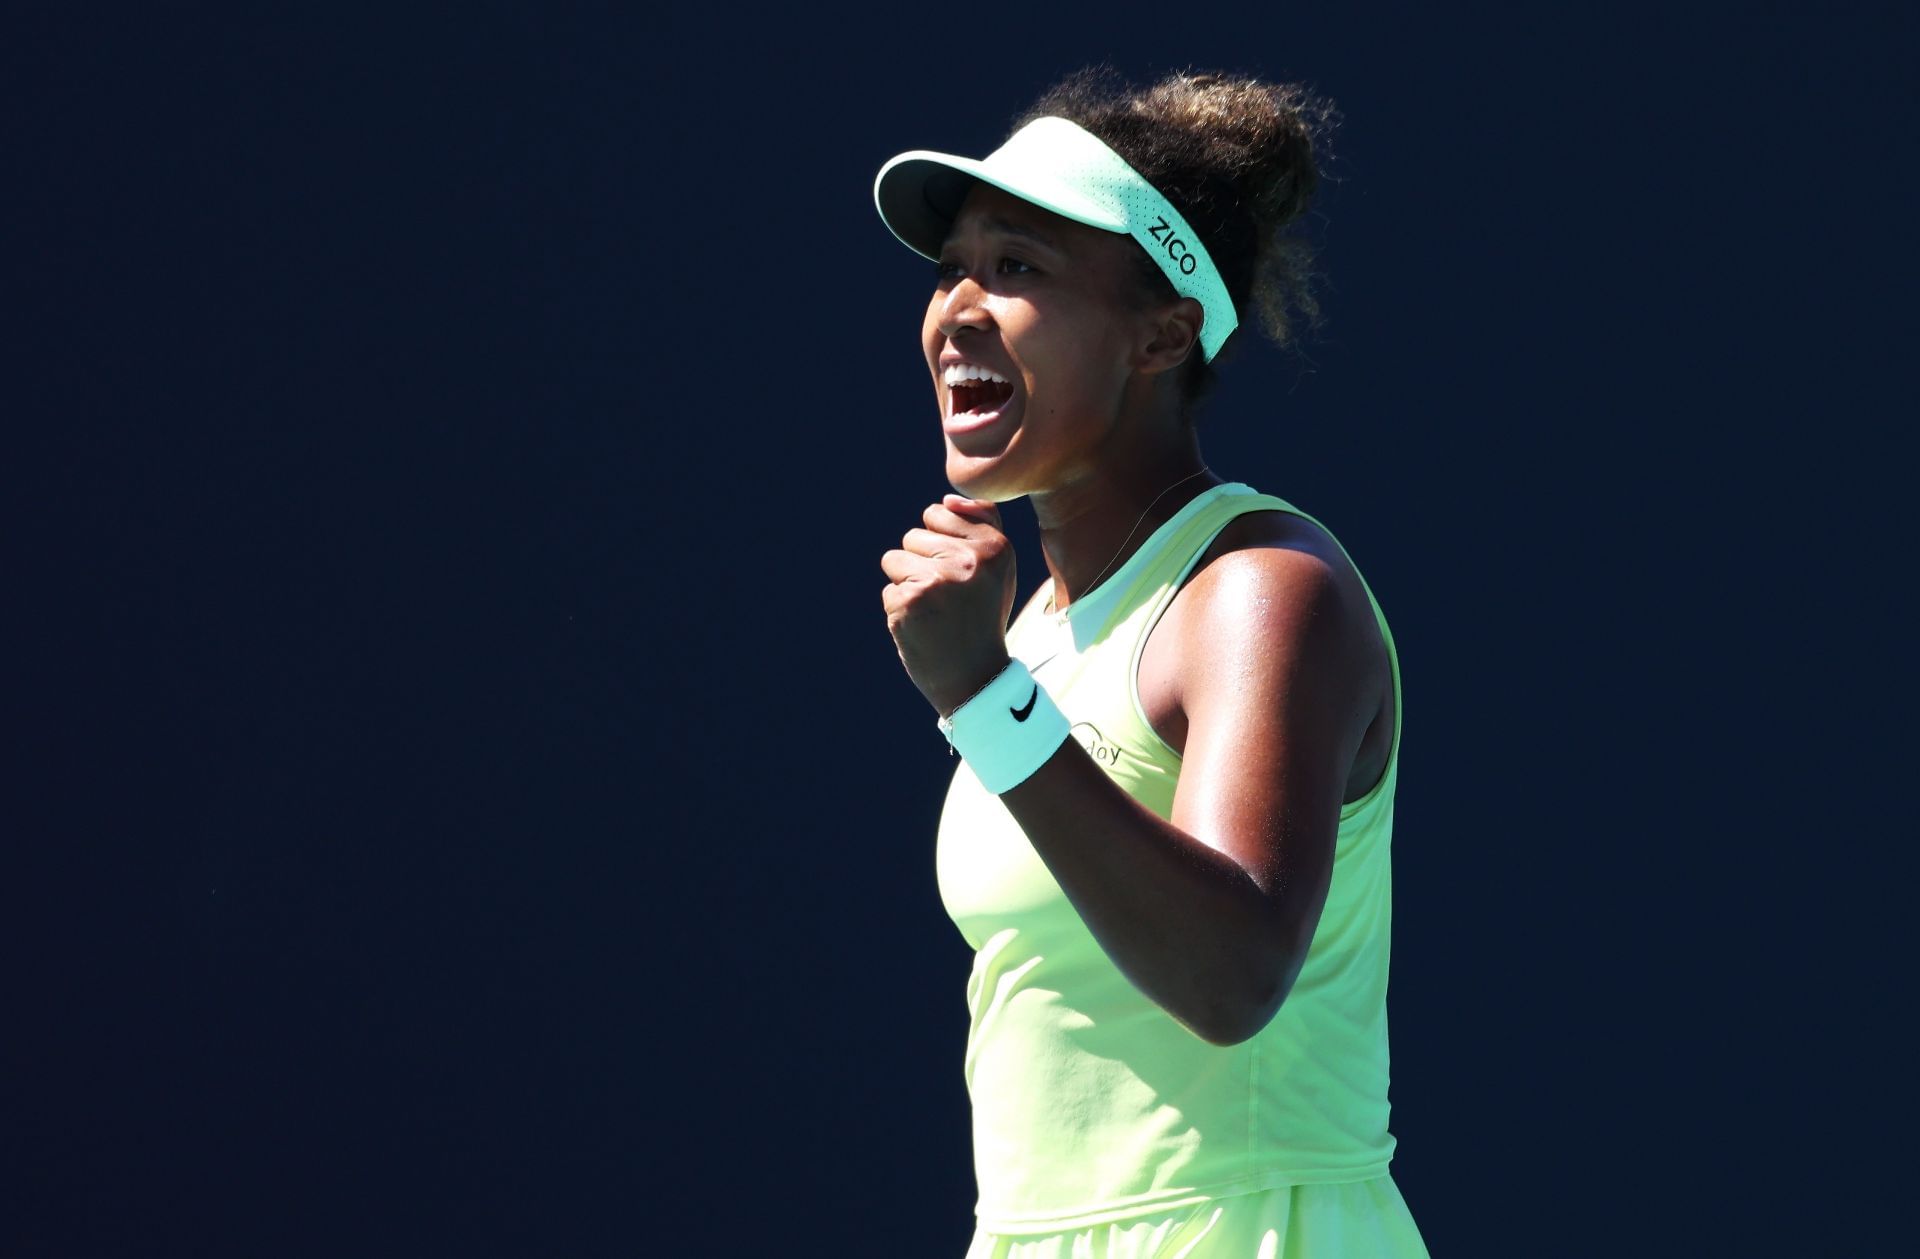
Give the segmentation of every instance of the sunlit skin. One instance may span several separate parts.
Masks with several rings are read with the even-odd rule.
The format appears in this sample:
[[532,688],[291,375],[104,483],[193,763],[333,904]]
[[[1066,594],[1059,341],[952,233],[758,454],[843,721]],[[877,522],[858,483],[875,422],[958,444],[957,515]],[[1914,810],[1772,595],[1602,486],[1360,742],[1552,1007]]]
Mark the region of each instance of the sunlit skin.
[[[1302,964],[1329,887],[1340,805],[1373,785],[1383,768],[1394,722],[1386,652],[1358,577],[1325,532],[1293,515],[1261,511],[1240,516],[1213,543],[1148,640],[1138,684],[1150,723],[1183,757],[1171,820],[1161,819],[1127,795],[1072,738],[1002,800],[1104,950],[1133,984],[1196,1035],[1222,1046],[1252,1037],[1281,1006]],[[999,420],[975,432],[946,434],[947,475],[956,488],[882,557],[888,625],[911,680],[944,716],[1008,664],[1004,633],[1015,595],[1015,561],[995,503],[1023,496],[1032,501],[1055,590],[1062,606],[1219,476],[1204,471],[1143,513],[1163,489],[1205,466],[1179,404],[1176,368],[1198,349],[1201,310],[1196,302],[1145,303],[1129,286],[1131,238],[1072,223],[983,185],[968,196],[945,247],[922,338],[943,418],[949,413],[941,359],[957,356],[995,370],[1014,386]]]

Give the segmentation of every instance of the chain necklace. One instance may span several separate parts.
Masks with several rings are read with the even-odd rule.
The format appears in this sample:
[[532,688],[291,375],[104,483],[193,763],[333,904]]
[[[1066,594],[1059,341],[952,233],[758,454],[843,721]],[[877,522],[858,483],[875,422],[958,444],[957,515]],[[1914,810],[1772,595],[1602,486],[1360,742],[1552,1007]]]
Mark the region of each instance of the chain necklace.
[[[1210,471],[1204,464],[1200,470],[1166,487],[1152,501],[1129,532],[1119,549],[1092,582],[1085,587],[1085,592],[1097,589],[1100,581],[1125,551],[1135,533],[1157,504],[1173,489]],[[1053,591],[1050,591],[1046,609],[1048,616],[1064,617],[1068,613],[1055,611]]]

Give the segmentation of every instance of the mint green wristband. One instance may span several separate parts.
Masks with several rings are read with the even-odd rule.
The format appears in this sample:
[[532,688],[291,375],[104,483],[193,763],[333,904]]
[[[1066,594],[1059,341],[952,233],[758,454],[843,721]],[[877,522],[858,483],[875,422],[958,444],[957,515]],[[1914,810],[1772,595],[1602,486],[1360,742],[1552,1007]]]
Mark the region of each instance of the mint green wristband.
[[1068,737],[1069,723],[1044,688],[1040,687],[1023,661],[1014,660],[999,674],[937,726],[990,793],[999,795],[1029,778]]

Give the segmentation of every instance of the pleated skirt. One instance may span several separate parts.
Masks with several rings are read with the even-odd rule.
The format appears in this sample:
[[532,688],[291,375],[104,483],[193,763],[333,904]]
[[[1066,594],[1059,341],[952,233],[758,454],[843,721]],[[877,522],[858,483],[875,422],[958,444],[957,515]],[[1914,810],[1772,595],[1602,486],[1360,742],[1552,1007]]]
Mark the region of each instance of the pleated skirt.
[[1286,1186],[1102,1224],[1047,1234],[999,1234],[978,1228],[964,1259],[1427,1259],[1428,1253],[1402,1196],[1390,1175],[1363,1182]]

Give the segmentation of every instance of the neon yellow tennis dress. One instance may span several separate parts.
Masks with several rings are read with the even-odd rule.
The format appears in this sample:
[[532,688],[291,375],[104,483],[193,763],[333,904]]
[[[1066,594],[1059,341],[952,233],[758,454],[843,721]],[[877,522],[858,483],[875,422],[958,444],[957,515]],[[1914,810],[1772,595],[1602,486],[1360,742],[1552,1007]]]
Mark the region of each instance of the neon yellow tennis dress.
[[[1373,1259],[1427,1255],[1421,1237],[1389,1173],[1387,990],[1390,923],[1390,840],[1400,737],[1398,660],[1386,622],[1368,590],[1392,663],[1397,728],[1383,778],[1365,797],[1342,807],[1330,892],[1302,971],[1277,1016],[1254,1038],[1229,1048],[1210,1045],[1182,1027],[1123,978],[1079,918],[1009,813],[961,761],[950,786],[938,831],[937,866],[942,902],[976,953],[967,991],[971,1019],[964,1069],[972,1100],[978,1225],[967,1259],[1144,1259],[1148,1256]],[[1218,531],[1242,512],[1298,509],[1238,482],[1211,487],[1188,503],[1112,576],[1057,616],[1031,601],[1008,630],[1009,653],[1027,664],[1071,722],[1073,736],[1128,793],[1162,818],[1170,818],[1181,758],[1150,727],[1137,696],[1137,666],[1149,633]]]

